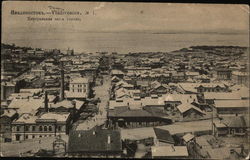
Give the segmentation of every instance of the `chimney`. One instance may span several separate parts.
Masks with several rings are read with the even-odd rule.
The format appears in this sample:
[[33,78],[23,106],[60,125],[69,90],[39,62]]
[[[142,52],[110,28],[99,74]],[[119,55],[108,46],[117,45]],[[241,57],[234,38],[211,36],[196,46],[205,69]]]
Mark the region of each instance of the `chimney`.
[[64,76],[63,63],[62,62],[60,63],[61,69],[61,80],[60,93],[60,100],[61,102],[64,98]]
[[48,98],[47,91],[45,91],[45,95],[44,104],[45,112],[48,112],[49,108],[48,110]]
[[108,135],[108,142],[106,143],[110,144],[111,142],[110,135]]

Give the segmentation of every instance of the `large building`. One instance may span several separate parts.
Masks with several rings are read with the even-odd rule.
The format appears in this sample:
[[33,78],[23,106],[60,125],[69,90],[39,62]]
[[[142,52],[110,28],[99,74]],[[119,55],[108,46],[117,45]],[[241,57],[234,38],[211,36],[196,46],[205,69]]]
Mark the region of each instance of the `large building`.
[[18,141],[37,138],[54,136],[67,134],[69,133],[70,121],[69,117],[70,113],[60,113],[62,114],[55,113],[49,112],[51,113],[45,113],[40,116],[35,116],[31,114],[27,113],[20,116],[17,120],[12,123],[12,140],[14,141]]
[[249,74],[246,72],[241,72],[236,71],[232,72],[232,78],[233,82],[234,82],[239,85],[244,85],[248,86],[249,84]]
[[96,157],[101,158],[99,157],[106,158],[120,158],[122,153],[122,147],[121,134],[119,130],[117,130],[103,129],[98,126],[90,130],[84,131],[86,130],[80,130],[72,131],[69,136],[68,148],[68,152],[69,156],[78,157],[92,157],[92,158]]
[[215,100],[214,102],[214,106],[218,115],[223,114],[225,115],[226,114],[243,114],[248,112],[249,106],[249,100]]
[[79,77],[77,78],[71,79],[69,83],[70,83],[69,86],[69,91],[66,91],[66,98],[69,99],[84,99],[88,98],[90,91],[89,80],[87,78]]

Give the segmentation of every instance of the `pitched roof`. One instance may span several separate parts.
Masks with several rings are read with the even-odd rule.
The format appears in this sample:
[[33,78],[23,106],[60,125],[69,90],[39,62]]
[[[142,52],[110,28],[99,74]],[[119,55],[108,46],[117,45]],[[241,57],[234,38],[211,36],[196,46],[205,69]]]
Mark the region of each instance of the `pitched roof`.
[[111,80],[113,81],[115,80],[119,80],[121,79],[116,76],[113,76]]
[[169,132],[170,131],[158,128],[153,128],[154,130],[154,134],[155,132],[156,138],[160,141],[162,141],[168,143],[174,144],[175,143],[173,138]]
[[35,121],[38,117],[34,115],[33,115],[30,113],[25,113],[23,114],[15,121],[12,123],[35,123]]
[[140,109],[135,109],[137,110],[127,110],[118,114],[116,114],[116,116],[123,117],[153,117],[152,114],[151,114],[148,112],[144,110]]
[[48,120],[56,120],[58,122],[66,122],[68,120],[70,113],[59,113],[47,112],[49,113],[45,113],[41,115],[38,119],[39,120],[43,119]]
[[63,101],[58,102],[54,104],[52,104],[49,106],[53,108],[64,107],[69,108],[73,107],[73,105],[71,101],[67,100],[63,100]]
[[192,135],[194,134],[188,133],[186,134],[182,137],[185,142],[189,142],[191,140],[196,136]]
[[[69,136],[68,147],[68,152],[77,152],[75,153],[84,152],[101,152],[116,151],[121,152],[122,150],[121,136],[120,131],[116,130],[102,129],[95,127],[93,129],[86,131],[80,130],[76,131],[72,131]],[[110,144],[108,144],[108,137],[110,137]]]
[[65,91],[65,97],[68,98],[86,98],[87,96],[87,94],[85,93],[75,92]]
[[124,106],[128,106],[127,102],[122,101],[124,102],[118,102],[114,100],[110,100],[109,103],[109,109],[114,109],[115,107]]
[[166,102],[167,101],[179,101],[183,103],[191,103],[195,101],[195,102],[199,101],[197,99],[197,95],[195,94],[166,94],[161,97],[160,98],[161,100]]
[[204,93],[204,98],[207,99],[223,100],[226,99],[241,99],[241,97],[238,93],[234,92],[230,92],[226,93],[225,92],[221,93],[207,92]]
[[72,79],[71,79],[70,83],[87,83],[90,81],[86,78],[80,77]]
[[191,109],[193,109],[203,114],[205,114],[202,110],[195,106],[189,103],[183,103],[178,106],[177,107],[178,110],[182,113],[183,113]]
[[244,116],[230,116],[228,117],[224,117],[221,122],[222,123],[229,127],[248,127]]
[[188,155],[187,147],[185,146],[174,146],[170,145],[172,146],[152,146],[151,149],[152,153],[152,157],[187,157]]
[[76,109],[80,109],[83,105],[85,102],[83,101],[78,100],[74,99],[73,101],[75,101],[76,105]]
[[9,105],[8,108],[18,108],[17,112],[20,114],[25,113],[30,113],[35,114],[37,111],[37,109],[44,106],[44,101],[43,99],[39,99],[30,98],[26,99],[13,99]]
[[109,110],[109,116],[114,117],[165,117],[166,115],[160,110],[156,108],[152,107],[145,107],[142,109],[131,109],[128,107],[115,107],[114,110]]
[[248,108],[249,106],[249,100],[215,100],[214,103],[215,107],[218,108],[225,108],[244,107]]
[[117,75],[121,74],[125,74],[120,70],[112,70],[111,73],[112,75],[119,74]]
[[6,108],[8,109],[3,109],[3,114],[0,115],[1,117],[6,116],[10,118],[14,116],[17,112],[15,109],[10,109]]

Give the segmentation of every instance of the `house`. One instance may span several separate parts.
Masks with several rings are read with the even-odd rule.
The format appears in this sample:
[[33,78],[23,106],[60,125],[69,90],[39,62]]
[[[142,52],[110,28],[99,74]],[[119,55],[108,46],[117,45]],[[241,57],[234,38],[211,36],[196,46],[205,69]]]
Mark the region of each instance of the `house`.
[[115,70],[111,70],[111,76],[117,76],[115,77],[123,78],[124,74],[121,70],[119,70],[113,69]]
[[36,56],[39,57],[45,57],[45,51],[41,50],[36,50],[35,53]]
[[108,114],[108,118],[109,126],[112,127],[116,128],[117,127],[125,127],[130,128],[141,127],[154,126],[158,125],[171,124],[172,122],[172,120],[170,118],[166,117],[166,114],[163,114],[162,111],[156,108],[150,107],[148,107],[140,109],[131,109],[127,106],[122,106],[120,107],[116,107],[113,109],[109,109]]
[[166,84],[157,84],[153,86],[149,92],[150,92],[150,94],[162,95],[170,92],[170,87]]
[[102,129],[98,125],[90,130],[77,130],[73,131],[69,134],[68,147],[68,155],[74,157],[86,157],[97,158],[95,157],[102,158],[120,158],[122,153],[122,147],[121,134],[119,130]]
[[71,79],[69,83],[69,91],[65,91],[66,95],[66,98],[69,99],[74,99],[83,100],[89,97],[90,90],[90,86],[89,79],[80,77],[72,79]]
[[187,144],[195,139],[195,136],[193,134],[189,133],[185,134],[182,138],[182,139],[184,143],[184,144],[188,145]]
[[194,72],[189,71],[185,72],[186,79],[187,78],[191,78],[191,79],[195,77],[198,77],[200,75],[199,72]]
[[32,96],[37,96],[41,94],[43,89],[39,88],[26,88],[24,89],[20,89],[20,91],[18,92],[23,93],[31,93]]
[[1,108],[0,123],[0,142],[2,143],[6,142],[10,142],[11,140],[11,125],[12,121],[13,121],[18,118],[18,114],[16,110],[15,109]]
[[29,97],[29,96],[26,98],[22,98],[18,97],[18,98],[12,100],[9,105],[8,108],[17,109],[17,111],[20,116],[25,113],[29,113],[35,115],[40,107],[44,106],[44,99],[39,97]]
[[220,83],[200,83],[196,88],[199,93],[206,92],[228,92],[229,90],[227,85]]
[[159,102],[163,101],[165,104],[165,109],[168,110],[176,110],[176,107],[181,104],[184,103],[191,103],[198,102],[197,95],[195,94],[167,94],[163,95],[163,96],[159,98]]
[[52,67],[54,65],[55,61],[55,59],[51,58],[49,58],[44,61],[45,65],[45,66],[50,67]]
[[239,100],[241,99],[241,95],[239,93],[235,92],[227,92],[223,93],[223,92],[220,93],[206,92],[205,91],[204,96],[205,103],[211,105],[209,104],[214,104],[214,100]]
[[229,91],[229,87],[226,85],[222,83],[179,83],[179,89],[182,90],[183,93],[196,93],[213,92],[227,92]]
[[174,82],[181,82],[185,80],[185,73],[183,72],[174,72],[173,74],[172,72],[171,81]]
[[115,91],[115,95],[116,99],[125,98],[131,98],[132,96],[132,95],[129,90],[122,88],[120,88]]
[[248,112],[249,106],[249,100],[247,99],[245,100],[214,100],[214,107],[216,110],[217,114],[243,114],[247,112]]
[[201,109],[190,103],[183,103],[179,105],[178,104],[177,108],[179,112],[180,116],[181,119],[184,120],[195,120],[201,118],[205,115],[207,114],[201,110]]
[[172,145],[168,146],[152,146],[151,149],[152,154],[152,158],[160,159],[164,158],[162,159],[185,159],[185,158],[187,159],[189,155],[188,152],[187,147],[185,146],[175,146]]
[[238,136],[243,136],[247,134],[247,130],[249,130],[249,117],[247,117],[248,115],[244,116],[227,116],[223,117],[219,120],[215,120],[213,123],[213,127],[214,133],[216,136],[223,136],[227,135]]
[[34,76],[41,77],[39,78],[44,79],[45,75],[45,71],[41,69],[31,69],[30,74]]
[[172,136],[169,132],[170,131],[158,128],[153,128],[154,130],[155,135],[154,136],[154,145],[157,146],[173,145],[175,144],[175,142]]
[[231,80],[232,76],[232,70],[228,69],[224,68],[226,69],[222,68],[220,69],[215,70],[217,71],[217,79],[220,80]]
[[65,99],[63,100],[55,103],[53,102],[46,102],[48,103],[47,105],[48,107],[46,111],[46,106],[39,107],[36,115],[39,115],[44,113],[48,111],[50,112],[61,113],[70,113],[69,119],[71,120],[69,121],[75,120],[77,119],[80,113],[80,110],[82,110],[85,102],[84,101],[74,100],[70,101]]
[[115,83],[120,81],[120,78],[116,76],[114,76],[111,78],[111,82]]
[[35,54],[35,50],[27,50],[27,54],[30,56],[34,55]]
[[239,85],[243,85],[248,86],[249,84],[249,74],[246,72],[233,71],[232,74],[232,81]]
[[70,124],[69,117],[70,113],[56,113],[48,112],[50,113],[45,113],[40,116],[36,116],[29,113],[22,114],[17,120],[12,122],[12,139],[13,141],[17,141],[31,139],[44,137],[48,137],[60,135],[69,133]]

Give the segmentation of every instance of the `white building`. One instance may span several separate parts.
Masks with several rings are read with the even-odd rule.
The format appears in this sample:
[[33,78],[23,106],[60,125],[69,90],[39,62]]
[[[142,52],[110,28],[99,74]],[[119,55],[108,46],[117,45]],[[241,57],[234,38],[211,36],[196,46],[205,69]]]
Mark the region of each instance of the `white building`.
[[71,79],[70,82],[69,87],[69,91],[66,91],[66,98],[70,99],[74,98],[72,99],[81,99],[88,98],[90,89],[89,84],[89,80],[87,78],[79,77],[77,78]]

